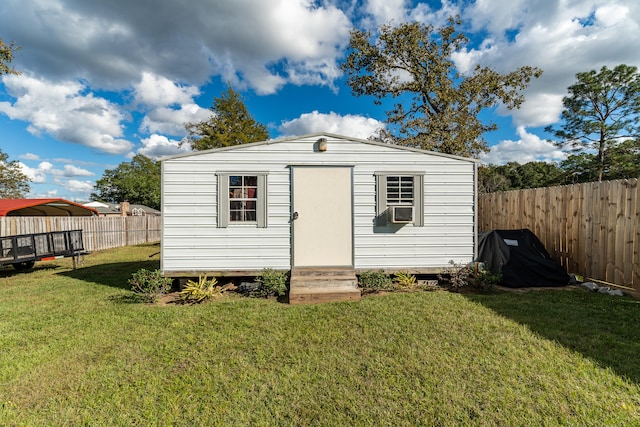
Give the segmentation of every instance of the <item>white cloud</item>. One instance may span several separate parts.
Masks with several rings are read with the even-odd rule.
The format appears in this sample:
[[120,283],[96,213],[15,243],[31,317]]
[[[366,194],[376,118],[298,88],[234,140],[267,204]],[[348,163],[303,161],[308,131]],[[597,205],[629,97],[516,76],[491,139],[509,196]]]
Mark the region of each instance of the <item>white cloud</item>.
[[460,8],[461,6],[454,0],[441,0],[440,8],[436,9],[431,8],[426,2],[417,3],[414,8],[409,11],[409,20],[413,21],[417,21],[425,24],[432,25],[437,28],[446,25],[448,18],[460,15],[462,12]]
[[51,172],[54,175],[68,177],[94,176],[95,174],[89,170],[77,167],[73,165],[67,164],[62,170],[56,169],[52,169]]
[[535,127],[544,126],[558,121],[563,109],[562,101],[563,95],[556,93],[533,92],[529,94],[526,99],[526,108],[514,111],[510,111],[501,106],[498,110],[500,114],[505,115],[512,114],[514,122],[517,126],[528,126]]
[[298,118],[282,123],[278,128],[279,132],[284,136],[295,135],[300,135],[319,132],[326,132],[364,139],[368,138],[384,127],[384,123],[375,119],[354,115],[348,115],[342,116],[333,112],[325,114],[314,111],[310,113],[303,114]]
[[168,108],[168,107],[157,108],[149,112],[143,119],[140,126],[140,130],[147,133],[157,133],[180,136],[186,135],[185,123],[196,123],[207,120],[214,114],[209,109],[205,109],[195,104],[190,104],[182,105],[177,109]]
[[143,73],[141,81],[134,86],[134,92],[135,102],[150,109],[144,117],[139,127],[140,131],[147,133],[157,133],[181,136],[186,135],[185,124],[198,122],[207,120],[213,113],[208,109],[202,108],[194,102],[194,96],[200,95],[200,91],[197,87],[186,85],[180,86],[166,78],[149,73]]
[[122,88],[139,79],[140,74],[150,70],[171,80],[202,84],[214,73],[233,83],[243,82],[260,93],[271,94],[287,83],[331,85],[340,74],[337,63],[348,40],[351,23],[344,12],[328,1],[317,2],[308,0],[276,0],[192,1],[185,3],[168,0],[111,0],[107,2],[78,2],[74,0],[3,0],[3,10],[10,12],[0,14],[0,27],[15,40],[30,40],[30,49],[21,53],[15,65],[33,72],[46,74],[56,80],[81,78],[89,80],[101,87]]
[[[526,64],[542,68],[545,72],[540,79],[533,81],[525,93],[527,100],[520,110],[509,111],[516,124],[530,127],[556,123],[562,110],[562,98],[566,93],[567,87],[574,83],[576,73],[600,68],[604,65],[611,67],[621,63],[640,66],[640,57],[629,53],[637,51],[637,42],[640,38],[640,2],[627,0],[579,0],[568,2],[547,1],[547,6],[532,7],[530,2],[519,0],[479,0],[466,9],[464,15],[476,30],[487,29],[489,34],[486,42],[474,49],[458,53],[455,58],[462,69],[468,69],[477,63],[490,66],[500,72],[508,72]],[[517,33],[508,34],[506,30],[517,30]]]
[[51,173],[53,169],[53,165],[47,161],[39,163],[38,167],[32,168],[21,162],[17,162],[20,166],[23,173],[34,183],[43,183],[47,181],[47,174]]
[[156,134],[152,134],[149,138],[142,139],[141,141],[143,145],[137,152],[155,160],[160,157],[182,153],[190,151],[190,147],[187,145],[180,146],[181,141],[168,139],[166,136]]
[[82,84],[75,82],[54,83],[25,75],[21,76],[4,76],[2,80],[8,93],[17,100],[13,104],[0,101],[0,111],[13,120],[29,121],[28,131],[36,136],[45,133],[59,140],[87,146],[97,151],[112,154],[122,154],[130,151],[133,146],[131,142],[121,138],[123,134],[122,121],[126,118],[118,106],[103,98],[96,97],[91,93],[83,93],[86,89]]
[[495,36],[497,34],[501,35],[504,30],[515,28],[520,24],[526,11],[529,6],[525,0],[476,0],[466,11],[465,15],[471,18],[470,20],[476,29],[481,29],[485,27]]
[[92,192],[94,188],[94,183],[87,181],[81,181],[73,179],[70,179],[63,184],[65,189],[73,193],[81,193],[87,196],[83,198],[88,198],[88,194]]
[[165,77],[155,75],[149,72],[143,72],[142,77],[140,82],[134,85],[134,94],[136,103],[144,104],[150,107],[163,107],[178,104],[192,104],[194,96],[200,95],[200,91],[197,87],[188,85],[180,86]]
[[36,154],[30,153],[26,153],[24,154],[19,156],[19,158],[26,160],[40,160],[40,157]]
[[491,147],[491,152],[481,155],[481,160],[485,163],[498,165],[513,161],[522,164],[533,161],[560,162],[567,158],[567,153],[563,151],[550,142],[526,131],[525,127],[519,126],[517,130],[520,140],[516,141],[508,140],[504,140]]
[[393,20],[396,24],[405,21],[406,17],[406,0],[369,0],[365,2],[364,8],[366,12],[372,16],[376,25],[383,24]]

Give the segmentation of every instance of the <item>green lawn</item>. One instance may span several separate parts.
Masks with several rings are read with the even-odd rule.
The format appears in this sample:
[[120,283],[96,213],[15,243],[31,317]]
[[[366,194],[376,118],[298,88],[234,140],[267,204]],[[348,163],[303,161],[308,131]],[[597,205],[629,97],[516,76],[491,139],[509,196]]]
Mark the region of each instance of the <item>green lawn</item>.
[[156,306],[135,303],[126,281],[139,268],[157,269],[159,246],[149,245],[88,254],[83,267],[73,272],[69,259],[37,264],[33,272],[16,274],[9,269],[0,269],[0,425],[50,426],[105,425],[344,426],[573,425],[616,426],[640,425],[640,301],[589,293],[581,290],[465,295],[443,292],[396,293],[366,297],[361,302],[294,306],[267,300],[231,297],[195,306],[170,305]]

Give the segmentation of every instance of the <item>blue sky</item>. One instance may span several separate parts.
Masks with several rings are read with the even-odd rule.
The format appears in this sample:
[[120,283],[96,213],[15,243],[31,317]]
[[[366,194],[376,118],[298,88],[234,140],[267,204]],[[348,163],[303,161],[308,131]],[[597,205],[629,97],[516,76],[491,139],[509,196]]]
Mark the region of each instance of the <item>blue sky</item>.
[[567,155],[548,142],[542,128],[558,121],[566,88],[575,81],[575,73],[623,63],[640,67],[640,3],[636,0],[483,0],[470,1],[340,0],[191,0],[179,3],[174,0],[3,0],[0,4],[0,37],[6,42],[15,41],[21,48],[12,64],[24,74],[0,78],[0,149],[19,162],[32,181],[30,197],[60,197],[79,201],[88,200],[95,182],[104,172],[140,153],[156,158],[186,149],[178,145],[185,136],[184,123],[206,120],[213,98],[220,95],[230,81],[256,119],[268,126],[271,138],[326,131],[365,139],[384,125],[385,109],[374,105],[370,97],[353,97],[339,69],[353,27],[374,30],[380,23],[414,21],[441,26],[449,15],[461,15],[472,43],[453,57],[462,72],[480,63],[505,73],[527,64],[543,69],[545,73],[524,92],[527,100],[520,110],[506,111],[499,107],[482,115],[498,123],[501,130],[484,135],[492,149],[481,160],[499,165],[508,161],[560,161]]

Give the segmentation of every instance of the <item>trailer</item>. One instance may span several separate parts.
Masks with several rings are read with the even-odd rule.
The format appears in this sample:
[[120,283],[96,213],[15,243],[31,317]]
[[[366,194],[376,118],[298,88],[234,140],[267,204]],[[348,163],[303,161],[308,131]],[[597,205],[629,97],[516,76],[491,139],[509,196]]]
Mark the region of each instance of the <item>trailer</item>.
[[62,231],[26,234],[0,237],[0,266],[11,264],[15,269],[20,271],[29,269],[33,267],[36,261],[58,259],[66,257],[73,257],[73,267],[75,270],[77,260],[80,256],[88,253],[84,248],[82,234],[82,230],[73,230],[69,231]]

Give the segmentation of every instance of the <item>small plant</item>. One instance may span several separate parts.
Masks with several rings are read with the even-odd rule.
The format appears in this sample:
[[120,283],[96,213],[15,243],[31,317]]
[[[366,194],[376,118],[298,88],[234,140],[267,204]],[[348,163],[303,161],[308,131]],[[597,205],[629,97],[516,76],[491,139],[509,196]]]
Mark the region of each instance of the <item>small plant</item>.
[[385,290],[389,290],[393,289],[393,282],[389,275],[385,273],[381,270],[377,271],[365,271],[361,273],[358,278],[359,285],[363,290],[365,292],[377,292]]
[[132,291],[142,298],[146,302],[154,303],[158,301],[160,297],[168,292],[171,288],[172,279],[170,278],[163,277],[161,270],[152,270],[141,269],[131,275],[133,276],[127,281],[131,287]]
[[180,296],[184,302],[191,303],[199,303],[212,298],[221,294],[221,288],[217,286],[217,278],[208,279],[206,275],[201,275],[198,281],[188,280],[180,293]]
[[473,275],[473,286],[480,290],[487,291],[492,290],[494,286],[499,285],[502,281],[502,273],[497,273],[495,274],[488,270],[484,269],[475,269]]
[[269,268],[265,268],[262,272],[262,274],[255,279],[261,284],[253,294],[257,296],[266,297],[273,296],[280,297],[285,295],[287,291],[288,274],[286,272],[278,271]]
[[444,284],[446,288],[455,291],[457,291],[464,287],[469,285],[470,277],[472,270],[467,266],[456,263],[451,259],[449,262],[450,267],[445,268],[442,274],[438,274],[438,281]]
[[397,272],[394,276],[393,281],[396,285],[398,287],[402,289],[413,290],[417,287],[417,281],[416,276],[407,272]]
[[495,285],[499,284],[502,280],[501,274],[494,274],[483,268],[477,263],[465,265],[455,263],[454,261],[449,261],[450,266],[442,274],[438,275],[438,280],[442,283],[449,289],[453,291],[458,291],[465,287],[483,291],[491,290]]

